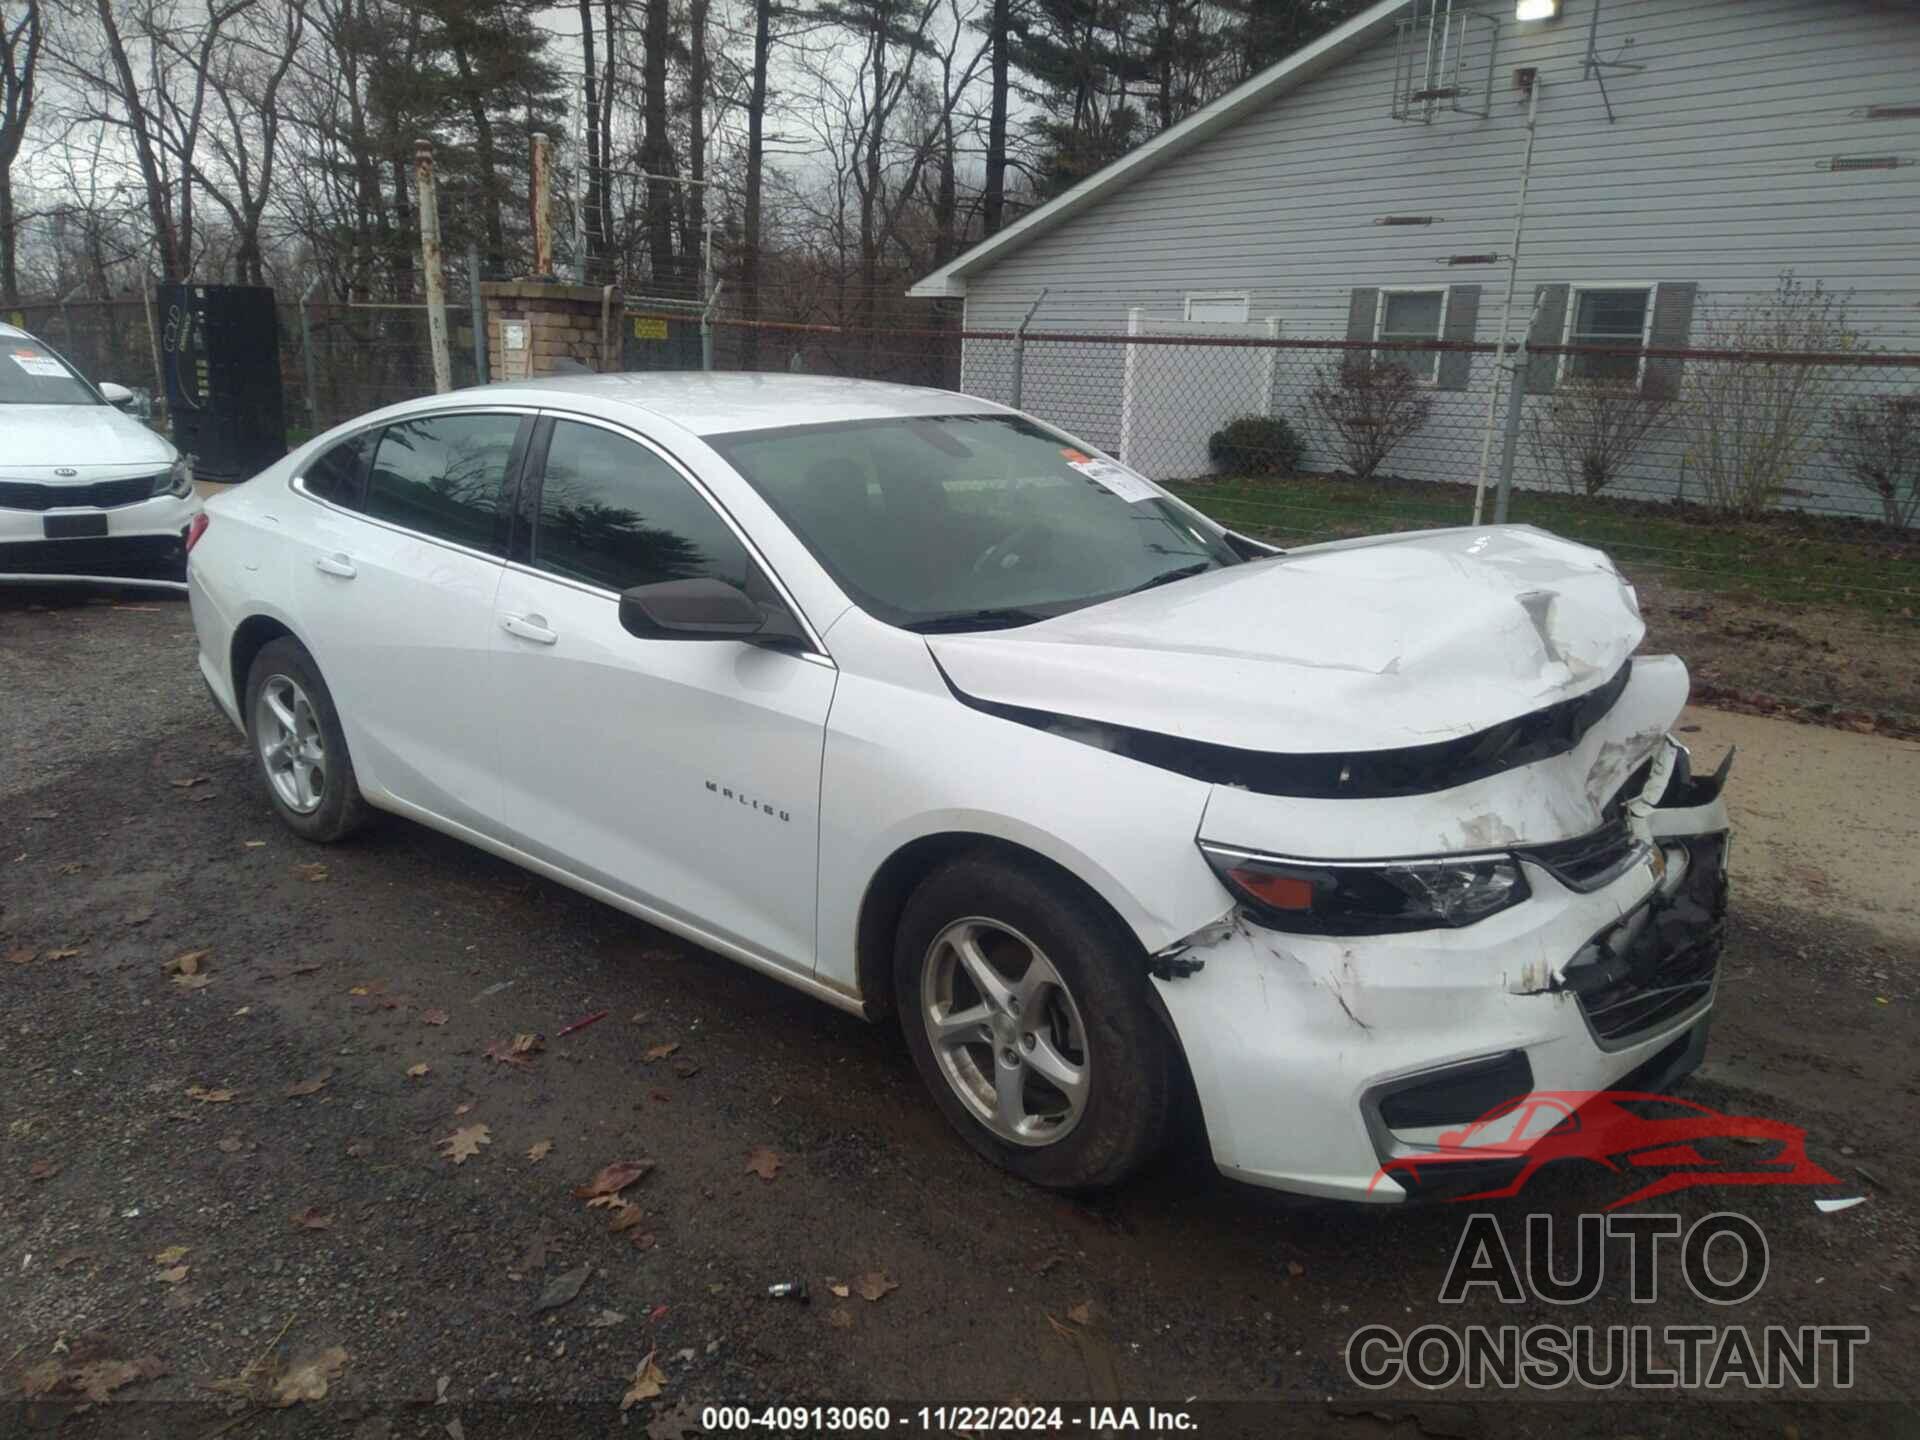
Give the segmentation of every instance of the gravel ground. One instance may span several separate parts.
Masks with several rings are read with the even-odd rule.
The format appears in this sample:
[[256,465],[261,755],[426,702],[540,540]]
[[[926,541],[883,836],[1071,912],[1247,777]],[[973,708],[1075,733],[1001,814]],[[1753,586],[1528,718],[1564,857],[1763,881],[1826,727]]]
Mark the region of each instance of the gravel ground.
[[[386,819],[349,845],[318,851],[276,826],[240,742],[199,686],[185,606],[151,598],[110,603],[0,596],[0,687],[7,724],[0,783],[0,968],[7,1042],[0,1168],[1,1428],[60,1424],[63,1433],[453,1435],[575,1434],[627,1424],[655,1437],[694,1433],[708,1403],[1263,1402],[1205,1414],[1204,1435],[1521,1436],[1881,1435],[1919,1432],[1920,1287],[1915,1286],[1915,951],[1829,908],[1740,905],[1730,945],[1710,1071],[1688,1094],[1720,1109],[1803,1124],[1833,1187],[1696,1190],[1659,1202],[1686,1218],[1737,1209],[1764,1227],[1772,1268],[1739,1324],[1861,1323],[1873,1330],[1853,1392],[1806,1401],[1530,1394],[1363,1392],[1346,1375],[1344,1345],[1358,1324],[1569,1322],[1549,1306],[1436,1300],[1466,1212],[1444,1204],[1389,1211],[1305,1204],[1222,1182],[1191,1140],[1126,1190],[1082,1203],[1033,1191],[984,1166],[945,1128],[895,1037],[413,824]],[[1632,1307],[1618,1266],[1576,1323],[1731,1323],[1670,1279],[1654,1306]],[[1528,1212],[1594,1213],[1623,1193],[1603,1176],[1554,1174],[1491,1211],[1516,1238]],[[620,1211],[575,1194],[611,1161],[651,1160]],[[113,1396],[84,1415],[24,1396],[57,1375]],[[618,1410],[648,1355],[661,1388]],[[446,1141],[479,1125],[487,1142],[456,1164]],[[768,1284],[807,1280],[812,1304],[769,1298]],[[498,1060],[519,1033],[545,1036],[524,1063]],[[1854,1194],[1868,1203],[1822,1216],[1811,1197]],[[562,1038],[567,1022],[604,1010],[607,1018]],[[194,975],[168,965],[195,950]]]

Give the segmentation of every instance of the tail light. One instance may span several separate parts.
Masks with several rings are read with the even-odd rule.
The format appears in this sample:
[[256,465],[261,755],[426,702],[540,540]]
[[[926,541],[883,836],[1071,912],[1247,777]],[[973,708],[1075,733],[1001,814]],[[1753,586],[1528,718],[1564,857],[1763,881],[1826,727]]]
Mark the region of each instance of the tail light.
[[205,532],[209,523],[209,516],[203,511],[194,515],[185,532],[184,539],[184,551],[190,555],[196,544]]

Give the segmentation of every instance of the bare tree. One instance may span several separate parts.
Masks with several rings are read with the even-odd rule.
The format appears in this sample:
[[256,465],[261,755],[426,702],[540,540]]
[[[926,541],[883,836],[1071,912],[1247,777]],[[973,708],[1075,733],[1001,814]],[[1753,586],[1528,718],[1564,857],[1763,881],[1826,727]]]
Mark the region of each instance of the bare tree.
[[1647,392],[1634,381],[1565,381],[1549,401],[1528,418],[1528,440],[1537,464],[1570,492],[1591,497],[1611,485],[1634,459],[1649,436],[1667,417],[1669,402],[1665,396]]
[[1829,455],[1842,472],[1877,499],[1887,524],[1904,529],[1920,517],[1920,394],[1885,394],[1841,405],[1833,416]]
[[0,13],[0,303],[18,304],[19,290],[17,261],[18,229],[12,172],[33,115],[38,67],[44,36],[40,0],[27,0],[16,20],[10,7]]
[[1405,365],[1381,360],[1362,352],[1342,361],[1321,366],[1308,395],[1309,408],[1319,427],[1321,444],[1339,460],[1346,472],[1359,479],[1369,479],[1392,452],[1427,424],[1433,401]]

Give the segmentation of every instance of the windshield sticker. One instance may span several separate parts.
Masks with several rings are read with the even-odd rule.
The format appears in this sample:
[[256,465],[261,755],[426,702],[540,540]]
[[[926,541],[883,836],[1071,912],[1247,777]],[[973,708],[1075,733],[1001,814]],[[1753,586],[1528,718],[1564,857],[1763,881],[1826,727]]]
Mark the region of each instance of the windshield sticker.
[[53,378],[68,378],[67,371],[59,362],[51,357],[29,352],[12,352],[11,357],[15,364],[30,375]]
[[1071,467],[1128,503],[1159,498],[1159,493],[1146,478],[1115,462],[1103,459],[1087,459],[1069,462]]

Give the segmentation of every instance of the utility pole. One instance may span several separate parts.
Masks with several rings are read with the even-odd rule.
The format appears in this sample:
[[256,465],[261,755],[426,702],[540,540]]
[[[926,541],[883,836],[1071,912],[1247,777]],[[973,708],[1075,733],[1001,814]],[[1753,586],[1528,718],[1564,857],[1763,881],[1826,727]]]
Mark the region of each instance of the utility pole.
[[452,389],[446,313],[442,249],[439,223],[433,150],[430,142],[423,138],[415,142],[415,172],[429,338],[431,351],[435,393],[444,394]]

